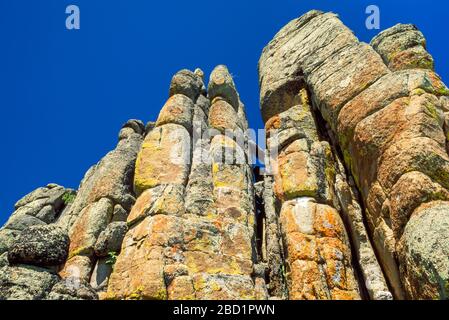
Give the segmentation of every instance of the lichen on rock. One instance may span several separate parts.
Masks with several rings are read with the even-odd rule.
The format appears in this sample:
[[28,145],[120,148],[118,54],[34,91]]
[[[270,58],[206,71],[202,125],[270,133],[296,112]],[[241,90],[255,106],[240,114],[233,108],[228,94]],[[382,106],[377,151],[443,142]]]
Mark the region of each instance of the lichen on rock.
[[338,300],[449,299],[449,90],[434,70],[434,60],[427,50],[425,37],[415,26],[399,24],[382,32],[368,44],[359,41],[335,14],[313,10],[290,22],[279,31],[263,50],[259,61],[260,109],[266,132],[266,146],[258,160],[264,167],[257,166],[251,150],[255,148],[246,115],[247,109],[241,100],[233,76],[224,64],[213,68],[206,88],[204,71],[179,70],[171,79],[167,99],[155,121],[128,120],[119,130],[117,146],[87,171],[77,191],[52,184],[37,189],[18,201],[10,218],[0,230],[0,299],[101,300],[226,300],[249,299]]

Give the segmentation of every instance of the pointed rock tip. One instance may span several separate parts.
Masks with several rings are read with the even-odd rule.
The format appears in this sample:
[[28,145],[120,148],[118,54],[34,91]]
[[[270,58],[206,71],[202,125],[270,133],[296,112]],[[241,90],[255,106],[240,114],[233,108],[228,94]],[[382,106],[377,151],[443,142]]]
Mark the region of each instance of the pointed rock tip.
[[226,65],[220,64],[215,67],[212,72],[210,76],[208,87],[208,96],[211,101],[215,99],[216,97],[220,97],[224,99],[233,106],[235,110],[238,110],[239,104],[239,98],[232,75],[230,73]]

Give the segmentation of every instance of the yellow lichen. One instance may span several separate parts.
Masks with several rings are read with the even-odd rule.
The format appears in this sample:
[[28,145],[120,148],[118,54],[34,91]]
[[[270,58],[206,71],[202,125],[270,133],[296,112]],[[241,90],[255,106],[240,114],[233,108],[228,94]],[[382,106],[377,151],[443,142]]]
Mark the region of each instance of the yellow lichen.
[[69,253],[68,257],[67,261],[68,260],[76,256],[81,255],[85,255],[90,254],[93,249],[89,246],[84,246],[86,247],[81,247],[74,250]]

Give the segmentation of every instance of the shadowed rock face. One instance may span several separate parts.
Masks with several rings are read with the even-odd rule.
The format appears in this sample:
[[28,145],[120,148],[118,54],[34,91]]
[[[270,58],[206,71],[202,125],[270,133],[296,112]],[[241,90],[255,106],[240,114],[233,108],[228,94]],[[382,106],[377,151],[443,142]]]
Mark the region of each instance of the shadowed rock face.
[[433,59],[427,51],[424,36],[415,26],[399,24],[379,34],[370,44],[361,43],[335,14],[312,11],[282,27],[264,50],[259,62],[260,104],[266,132],[266,150],[259,160],[265,164],[264,171],[253,166],[247,119],[236,85],[226,66],[220,64],[211,73],[207,87],[201,70],[181,70],[173,76],[169,89],[169,96],[156,121],[145,125],[139,120],[130,120],[120,129],[117,147],[88,170],[77,192],[52,184],[34,191],[17,202],[15,211],[0,232],[0,299],[50,299],[54,300],[129,299],[213,300],[244,299],[330,299],[335,300],[448,299],[449,291],[449,91],[435,72]]

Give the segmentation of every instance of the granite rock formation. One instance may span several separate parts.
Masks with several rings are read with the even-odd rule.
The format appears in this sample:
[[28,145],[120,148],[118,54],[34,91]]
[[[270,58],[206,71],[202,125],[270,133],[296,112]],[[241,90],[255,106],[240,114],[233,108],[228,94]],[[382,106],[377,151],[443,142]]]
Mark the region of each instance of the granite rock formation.
[[435,72],[433,58],[427,51],[424,35],[413,25],[397,25],[379,34],[368,44],[360,42],[335,14],[311,11],[283,27],[263,51],[259,63],[260,107],[265,126],[266,149],[254,155],[256,148],[236,85],[226,66],[220,65],[213,70],[206,85],[203,70],[181,70],[172,77],[167,100],[155,122],[127,121],[121,129],[117,146],[87,172],[77,191],[52,184],[34,191],[17,202],[15,211],[0,232],[0,299],[103,300],[127,299],[141,300],[250,299],[334,300],[449,299],[449,91]]
[[[425,48],[425,38],[413,25],[398,25],[379,34],[370,45],[359,42],[353,34],[334,14],[312,11],[286,25],[264,50],[259,65],[262,114],[268,129],[277,125],[280,129],[280,142],[307,138],[307,132],[295,131],[282,124],[287,115],[304,103],[303,92],[307,92],[310,97],[312,113],[320,131],[321,139],[330,143],[332,157],[338,164],[335,169],[321,169],[322,174],[331,173],[332,192],[336,197],[335,208],[341,207],[341,215],[352,238],[354,257],[370,298],[388,297],[388,287],[396,299],[448,299],[448,225],[449,207],[448,196],[447,102],[449,91],[435,72],[433,60]],[[291,181],[302,171],[294,169],[295,175],[286,172],[297,161],[305,164],[299,166],[313,171],[301,178],[302,184],[294,182],[287,185],[282,178],[282,198],[319,196],[323,205],[329,200],[317,189],[313,163],[306,165],[307,153],[293,155],[285,166],[282,158],[296,141],[284,147],[279,156],[279,175],[286,173]],[[302,120],[298,128],[308,128]],[[288,139],[281,133],[288,129]]]

